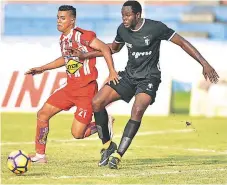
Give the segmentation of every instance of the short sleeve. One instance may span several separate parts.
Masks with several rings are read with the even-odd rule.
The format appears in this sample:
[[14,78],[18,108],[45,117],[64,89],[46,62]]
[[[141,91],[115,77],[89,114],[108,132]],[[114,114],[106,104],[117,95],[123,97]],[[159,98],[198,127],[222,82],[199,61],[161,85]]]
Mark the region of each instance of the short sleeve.
[[163,23],[162,22],[158,22],[157,29],[158,29],[160,34],[159,34],[158,38],[161,40],[168,40],[168,41],[173,37],[176,32],[172,29],[168,27]]
[[89,46],[92,41],[96,38],[96,34],[94,32],[90,31],[86,31],[83,35],[82,33],[81,40],[81,44],[86,45],[84,46]]
[[117,30],[117,34],[115,38],[115,42],[118,43],[124,43],[124,39],[123,41],[122,37],[120,33],[121,33],[121,26],[119,26]]

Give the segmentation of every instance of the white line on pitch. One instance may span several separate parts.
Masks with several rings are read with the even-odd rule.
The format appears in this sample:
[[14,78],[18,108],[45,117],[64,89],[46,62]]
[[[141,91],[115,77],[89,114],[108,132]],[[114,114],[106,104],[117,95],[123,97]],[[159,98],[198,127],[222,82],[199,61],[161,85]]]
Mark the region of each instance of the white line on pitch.
[[[181,133],[187,133],[195,131],[192,129],[183,129],[181,130],[174,130],[158,131],[141,132],[137,133],[136,137],[137,136],[139,136],[154,135],[164,134]],[[1,142],[0,146],[7,145],[20,145],[24,144],[22,145],[29,144],[34,144],[34,142],[30,142],[32,141],[28,142]],[[77,141],[77,142],[81,140],[71,139],[60,140],[56,139],[51,139],[53,140],[48,140],[48,142],[59,142],[57,143],[63,142],[61,143],[69,142],[73,142]],[[92,141],[100,139],[97,137],[93,137],[91,138],[86,138],[83,140],[88,140]],[[115,136],[113,137],[115,138],[119,138],[123,135],[117,135]]]
[[146,146],[142,145],[144,146],[135,146],[133,147],[142,148],[151,148],[166,149],[171,149],[171,150],[173,149],[178,150],[182,150],[196,152],[207,152],[214,153],[223,154],[227,154],[227,151],[218,151],[210,149],[193,148],[182,148],[178,147],[164,146],[156,146],[152,145],[150,146]]
[[[191,173],[209,172],[226,171],[227,171],[227,169],[225,168],[217,168],[219,169],[215,169],[199,170],[184,170],[180,171],[176,170],[172,171],[153,171],[147,172],[149,173],[144,172],[133,174],[133,177],[147,177],[151,175],[159,175],[174,174]],[[113,178],[120,177],[129,178],[133,178],[130,176],[125,176],[125,174],[105,174],[101,175],[94,175],[96,176],[88,175],[81,175],[75,176],[77,175],[71,176],[49,176],[35,177],[29,176],[29,179],[42,179],[46,178],[57,179],[67,179],[84,178]],[[24,176],[19,177],[21,178],[28,178],[26,175]],[[12,177],[9,179],[13,179],[17,178],[18,180],[18,177]]]

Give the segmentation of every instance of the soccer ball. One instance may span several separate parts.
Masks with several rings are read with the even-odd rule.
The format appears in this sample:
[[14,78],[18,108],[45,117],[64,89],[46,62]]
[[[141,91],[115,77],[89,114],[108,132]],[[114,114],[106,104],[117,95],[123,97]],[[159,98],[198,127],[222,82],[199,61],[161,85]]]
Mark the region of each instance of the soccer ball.
[[22,174],[26,172],[30,167],[31,163],[31,159],[30,158],[25,152],[21,150],[16,150],[18,151],[14,151],[9,154],[7,161],[7,166],[9,170],[16,174]]

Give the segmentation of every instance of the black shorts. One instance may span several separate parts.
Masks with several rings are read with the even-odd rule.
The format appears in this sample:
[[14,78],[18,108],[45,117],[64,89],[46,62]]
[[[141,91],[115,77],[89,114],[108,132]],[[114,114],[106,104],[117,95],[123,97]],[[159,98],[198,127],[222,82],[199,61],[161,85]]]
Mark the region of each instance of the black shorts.
[[108,83],[105,85],[108,85],[116,91],[121,97],[121,99],[128,103],[130,102],[130,101],[133,97],[134,96],[140,93],[145,93],[151,96],[152,97],[152,101],[151,104],[153,104],[155,102],[156,92],[158,89],[159,85],[161,82],[161,80],[159,78],[153,77],[149,79],[132,79],[127,76],[125,72],[125,71],[118,73],[120,77],[119,83],[116,86],[112,81],[109,85]]

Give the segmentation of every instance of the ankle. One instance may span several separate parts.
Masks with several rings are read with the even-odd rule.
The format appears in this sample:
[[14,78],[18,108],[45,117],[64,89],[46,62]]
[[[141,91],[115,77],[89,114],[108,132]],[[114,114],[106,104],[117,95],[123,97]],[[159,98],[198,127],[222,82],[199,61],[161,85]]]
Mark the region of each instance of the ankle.
[[119,153],[116,152],[112,154],[112,157],[118,158],[120,161],[122,157]]
[[109,141],[103,144],[103,148],[106,149],[108,149],[112,141],[110,139]]

